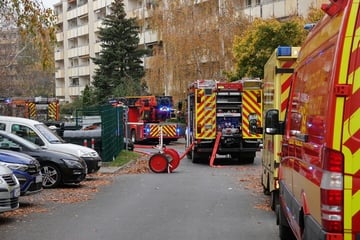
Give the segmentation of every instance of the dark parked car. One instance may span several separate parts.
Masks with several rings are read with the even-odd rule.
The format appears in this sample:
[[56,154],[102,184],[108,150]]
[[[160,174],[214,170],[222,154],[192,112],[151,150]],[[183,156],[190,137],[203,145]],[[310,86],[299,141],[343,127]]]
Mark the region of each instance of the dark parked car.
[[38,161],[34,158],[26,154],[21,153],[12,151],[4,150],[0,150],[0,162],[12,170],[14,174],[17,178],[20,184],[20,194],[21,196],[33,194],[40,192],[42,189],[42,176],[40,172],[40,165]]
[[14,134],[8,133],[0,130],[0,149],[6,149],[16,151],[27,154],[35,158],[39,161],[41,168],[42,178],[43,176],[42,185],[45,188],[53,188],[58,186],[62,184],[68,184],[79,183],[86,178],[87,167],[85,161],[81,158],[73,155],[61,152],[45,150],[29,141]]

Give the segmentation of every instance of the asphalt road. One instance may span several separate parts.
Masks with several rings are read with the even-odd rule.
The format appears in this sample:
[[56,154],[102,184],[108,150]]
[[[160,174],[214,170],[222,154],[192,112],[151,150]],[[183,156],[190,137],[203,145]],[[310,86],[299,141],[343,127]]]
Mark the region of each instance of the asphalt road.
[[158,174],[152,173],[119,175],[111,185],[104,186],[96,195],[94,199],[76,204],[64,204],[50,212],[31,214],[21,221],[5,225],[0,225],[1,240],[23,239],[36,240],[178,240],[245,240],[249,239],[264,240],[279,239],[274,213],[261,207],[265,204],[268,197],[263,195],[259,189],[254,187],[254,176],[260,176],[261,171],[259,154],[254,164],[246,165],[230,165],[214,168],[200,164],[193,164],[187,158],[183,159],[176,171],[170,174]]

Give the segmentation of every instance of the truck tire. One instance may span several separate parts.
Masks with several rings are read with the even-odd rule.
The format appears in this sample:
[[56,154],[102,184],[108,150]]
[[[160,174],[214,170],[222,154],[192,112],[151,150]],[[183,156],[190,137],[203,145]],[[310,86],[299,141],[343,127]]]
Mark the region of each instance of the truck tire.
[[256,153],[250,152],[246,153],[241,153],[240,158],[239,156],[239,161],[246,164],[253,164],[254,162]]
[[200,163],[201,161],[201,154],[200,154],[197,152],[193,150],[192,149],[191,155],[193,164],[194,163]]
[[249,157],[246,161],[246,163],[251,164],[253,164],[255,159],[255,157]]
[[279,203],[279,190],[273,190],[271,193],[270,202],[270,206],[273,211],[275,211],[276,207]]
[[267,178],[266,187],[264,181],[263,177],[264,179],[263,173],[261,177],[261,182],[263,187],[263,191],[264,195],[270,195],[269,179],[269,176],[267,176]]

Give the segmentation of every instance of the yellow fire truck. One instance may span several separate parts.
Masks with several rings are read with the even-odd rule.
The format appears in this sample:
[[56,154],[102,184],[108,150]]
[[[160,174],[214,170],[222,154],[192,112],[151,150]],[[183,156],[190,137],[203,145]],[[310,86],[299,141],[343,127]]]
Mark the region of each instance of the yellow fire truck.
[[252,163],[259,148],[262,138],[262,91],[261,86],[263,82],[259,79],[246,79],[233,82],[220,82],[213,80],[198,80],[190,84],[188,89],[187,104],[187,114],[186,147],[193,146],[188,155],[194,163],[204,161],[209,161],[211,166],[212,165],[216,155],[226,155],[232,158],[238,158],[240,161]]
[[[294,69],[300,48],[299,47],[281,46],[274,50],[264,67],[263,91],[264,97],[263,106],[264,112],[270,109],[278,109],[280,113],[280,119],[284,121],[284,118],[288,101],[288,97],[291,84],[291,79]],[[261,180],[263,188],[265,194],[270,194],[271,198],[270,205],[273,210],[278,202],[279,187],[278,182],[278,168],[280,163],[281,143],[282,135],[270,135],[264,134],[263,139],[262,164],[262,176]]]
[[20,97],[15,97],[11,98],[0,98],[0,114],[6,116],[14,116],[19,117],[28,118],[40,121],[56,121],[60,120],[59,106],[59,102],[57,98],[37,97],[26,98]]

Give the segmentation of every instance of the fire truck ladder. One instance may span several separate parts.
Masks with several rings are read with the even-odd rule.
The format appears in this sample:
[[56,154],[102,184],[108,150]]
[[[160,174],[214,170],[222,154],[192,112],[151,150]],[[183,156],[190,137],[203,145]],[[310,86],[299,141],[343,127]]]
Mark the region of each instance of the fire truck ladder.
[[217,137],[216,135],[215,143],[213,148],[212,153],[210,160],[210,166],[213,167],[214,167],[214,161],[216,157],[216,153],[217,153],[221,137],[222,133],[221,132],[217,132]]

